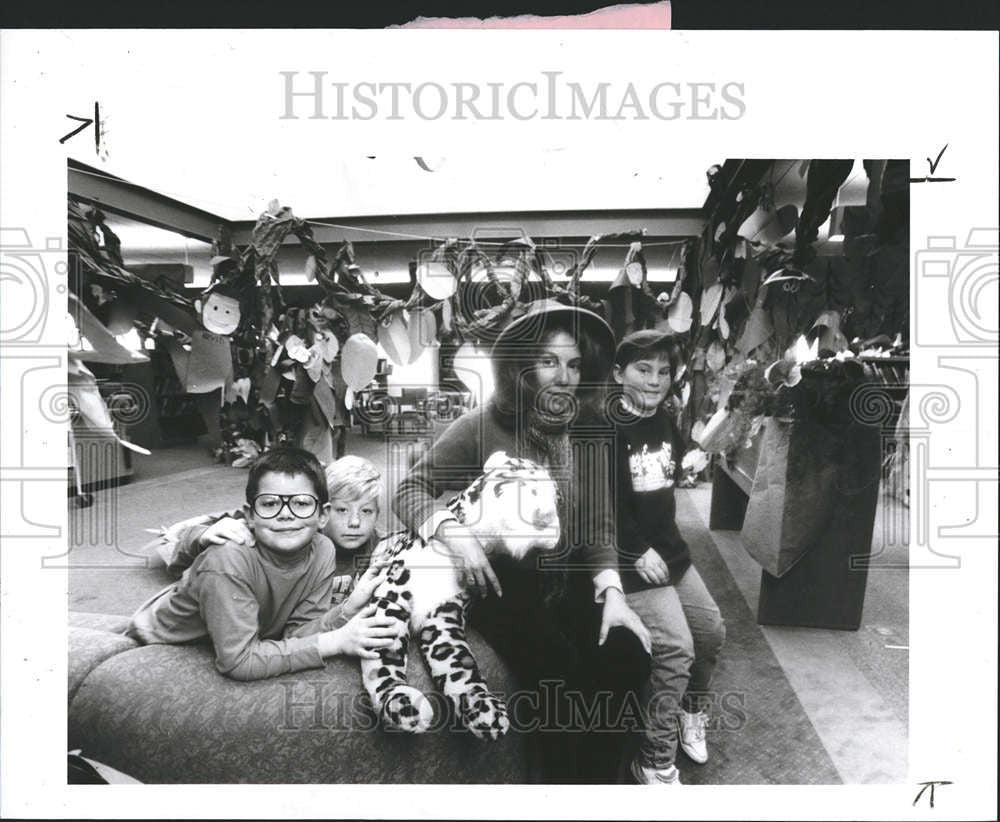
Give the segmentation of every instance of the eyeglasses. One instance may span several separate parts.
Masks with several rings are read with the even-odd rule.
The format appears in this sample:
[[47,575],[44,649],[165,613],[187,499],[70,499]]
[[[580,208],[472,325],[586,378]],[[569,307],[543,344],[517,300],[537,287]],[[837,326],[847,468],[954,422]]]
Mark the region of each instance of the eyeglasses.
[[285,495],[275,494],[259,494],[252,502],[252,509],[257,516],[264,519],[269,519],[277,517],[283,508],[287,505],[288,509],[295,517],[304,519],[310,517],[316,512],[319,501],[316,497],[306,494]]

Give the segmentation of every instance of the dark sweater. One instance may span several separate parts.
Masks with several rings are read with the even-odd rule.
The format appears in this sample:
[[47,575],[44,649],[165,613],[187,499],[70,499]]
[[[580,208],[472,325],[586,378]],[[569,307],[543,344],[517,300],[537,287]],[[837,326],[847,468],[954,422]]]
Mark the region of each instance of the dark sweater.
[[635,561],[652,546],[668,565],[671,584],[679,579],[690,564],[689,550],[676,525],[676,506],[674,487],[682,471],[683,448],[678,432],[664,409],[660,408],[651,417],[639,417],[623,409],[616,414],[615,481],[615,504],[621,577],[626,593],[656,587],[642,580],[635,569]]
[[[514,434],[513,419],[490,402],[462,416],[448,427],[399,484],[394,500],[394,511],[407,528],[416,531],[437,511],[446,506],[437,499],[446,492],[461,492],[481,473],[488,457],[495,451],[504,451],[509,455],[541,461],[541,454],[520,451]],[[607,486],[601,478],[610,470],[605,449],[592,447],[579,426],[575,444],[574,475],[570,484],[570,512],[573,523],[563,523],[563,544],[568,544],[567,564],[582,576],[596,577],[601,571],[617,570],[613,520]]]

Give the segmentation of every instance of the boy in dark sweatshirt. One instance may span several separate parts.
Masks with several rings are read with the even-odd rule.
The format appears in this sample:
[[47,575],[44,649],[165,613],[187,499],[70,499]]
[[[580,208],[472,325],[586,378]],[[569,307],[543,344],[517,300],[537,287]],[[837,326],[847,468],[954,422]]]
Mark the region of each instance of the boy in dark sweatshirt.
[[681,474],[683,445],[675,426],[663,405],[681,360],[679,345],[672,336],[651,329],[627,335],[617,347],[613,375],[621,390],[612,402],[616,429],[614,480],[620,572],[628,604],[640,617],[652,636],[652,670],[645,707],[646,733],[631,769],[639,784],[681,784],[674,761],[678,744],[695,763],[707,762],[705,739],[707,692],[725,633],[722,615],[690,560],[688,547],[677,527],[674,488]]

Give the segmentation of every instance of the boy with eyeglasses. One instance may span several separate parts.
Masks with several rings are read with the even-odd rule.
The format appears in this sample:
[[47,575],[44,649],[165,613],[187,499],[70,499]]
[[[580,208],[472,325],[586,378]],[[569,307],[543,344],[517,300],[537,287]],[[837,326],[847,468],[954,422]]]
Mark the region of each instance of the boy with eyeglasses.
[[[336,578],[335,547],[320,531],[330,516],[329,494],[323,469],[314,455],[300,448],[280,447],[266,452],[251,468],[247,483],[244,510],[252,539],[210,545],[197,555],[181,579],[143,604],[133,616],[126,633],[141,643],[185,643],[209,637],[215,648],[217,670],[236,680],[257,680],[299,670],[322,667],[325,658],[340,654],[377,658],[379,649],[391,645],[397,636],[390,620],[377,617],[368,601],[384,570],[373,565],[341,604],[330,606]],[[203,536],[206,526],[193,526],[181,539],[195,543]]]

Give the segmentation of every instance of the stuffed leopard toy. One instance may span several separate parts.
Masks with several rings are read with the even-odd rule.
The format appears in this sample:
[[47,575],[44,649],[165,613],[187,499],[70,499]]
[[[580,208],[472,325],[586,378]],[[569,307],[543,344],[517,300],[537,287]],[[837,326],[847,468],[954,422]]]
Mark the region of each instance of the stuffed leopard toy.
[[[385,538],[372,557],[373,561],[389,561],[386,578],[373,595],[377,613],[409,624],[400,628],[400,636],[395,645],[380,652],[380,659],[361,659],[363,684],[384,727],[417,733],[425,732],[434,719],[431,705],[421,692],[406,683],[406,668],[410,631],[416,637],[436,687],[451,701],[461,722],[478,738],[498,739],[509,727],[505,701],[489,692],[479,671],[465,636],[465,617],[471,597],[457,582],[454,563],[445,553],[441,544],[402,532]],[[511,458],[499,450],[486,461],[483,474],[448,504],[458,521],[469,526],[488,549],[502,551],[517,559],[526,555],[530,549],[553,550],[560,538],[556,485],[546,469],[528,460]]]

